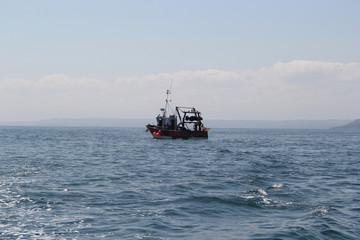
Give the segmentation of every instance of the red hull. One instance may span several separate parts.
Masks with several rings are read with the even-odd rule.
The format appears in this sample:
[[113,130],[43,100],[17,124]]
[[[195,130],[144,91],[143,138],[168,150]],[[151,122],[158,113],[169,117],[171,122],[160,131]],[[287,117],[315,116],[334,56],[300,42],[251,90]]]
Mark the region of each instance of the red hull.
[[194,131],[185,129],[171,130],[165,129],[161,129],[157,127],[154,125],[146,125],[147,129],[154,138],[174,138],[172,139],[181,138],[185,139],[192,138],[208,138],[208,133],[207,129],[206,129],[202,131]]

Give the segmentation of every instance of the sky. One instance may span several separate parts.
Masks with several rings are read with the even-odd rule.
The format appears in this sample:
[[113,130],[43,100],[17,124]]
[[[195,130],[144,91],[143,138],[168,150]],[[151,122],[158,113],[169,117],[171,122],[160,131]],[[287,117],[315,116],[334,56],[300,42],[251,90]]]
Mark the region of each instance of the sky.
[[253,0],[198,0],[194,1],[142,0],[101,0],[66,0],[58,1],[36,0],[0,0],[0,121],[34,121],[52,118],[153,118],[165,104],[166,92],[172,83],[172,105],[193,106],[200,110],[204,118],[213,119],[263,120],[332,119],[360,119],[360,59],[360,1],[352,0]]

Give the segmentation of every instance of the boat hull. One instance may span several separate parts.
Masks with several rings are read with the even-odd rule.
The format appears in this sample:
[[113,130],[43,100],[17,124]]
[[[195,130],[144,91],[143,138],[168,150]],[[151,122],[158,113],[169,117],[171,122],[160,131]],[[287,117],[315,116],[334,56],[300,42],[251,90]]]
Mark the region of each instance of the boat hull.
[[199,131],[194,131],[186,129],[175,129],[177,130],[162,129],[154,125],[146,125],[147,129],[154,138],[161,139],[173,139],[180,138],[184,139],[193,138],[208,138],[208,129],[203,130]]

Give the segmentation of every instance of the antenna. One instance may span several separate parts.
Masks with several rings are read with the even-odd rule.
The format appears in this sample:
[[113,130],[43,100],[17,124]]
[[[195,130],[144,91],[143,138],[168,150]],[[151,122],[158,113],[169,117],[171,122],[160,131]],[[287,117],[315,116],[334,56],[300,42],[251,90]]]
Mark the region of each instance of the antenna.
[[170,89],[170,93],[171,93],[173,81],[173,79],[171,79]]
[[[169,89],[169,94],[171,94],[172,91],[173,79],[171,79],[170,90]],[[170,103],[172,100],[172,96],[170,95]]]

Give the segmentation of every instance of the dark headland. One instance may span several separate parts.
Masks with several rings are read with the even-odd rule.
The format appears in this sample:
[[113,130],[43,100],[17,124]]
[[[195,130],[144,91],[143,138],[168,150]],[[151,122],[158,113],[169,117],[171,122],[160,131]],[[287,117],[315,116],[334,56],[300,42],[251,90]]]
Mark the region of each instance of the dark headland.
[[351,122],[344,125],[338,126],[339,127],[334,127],[334,129],[359,129],[360,131],[360,119],[356,119],[358,120],[355,120]]

